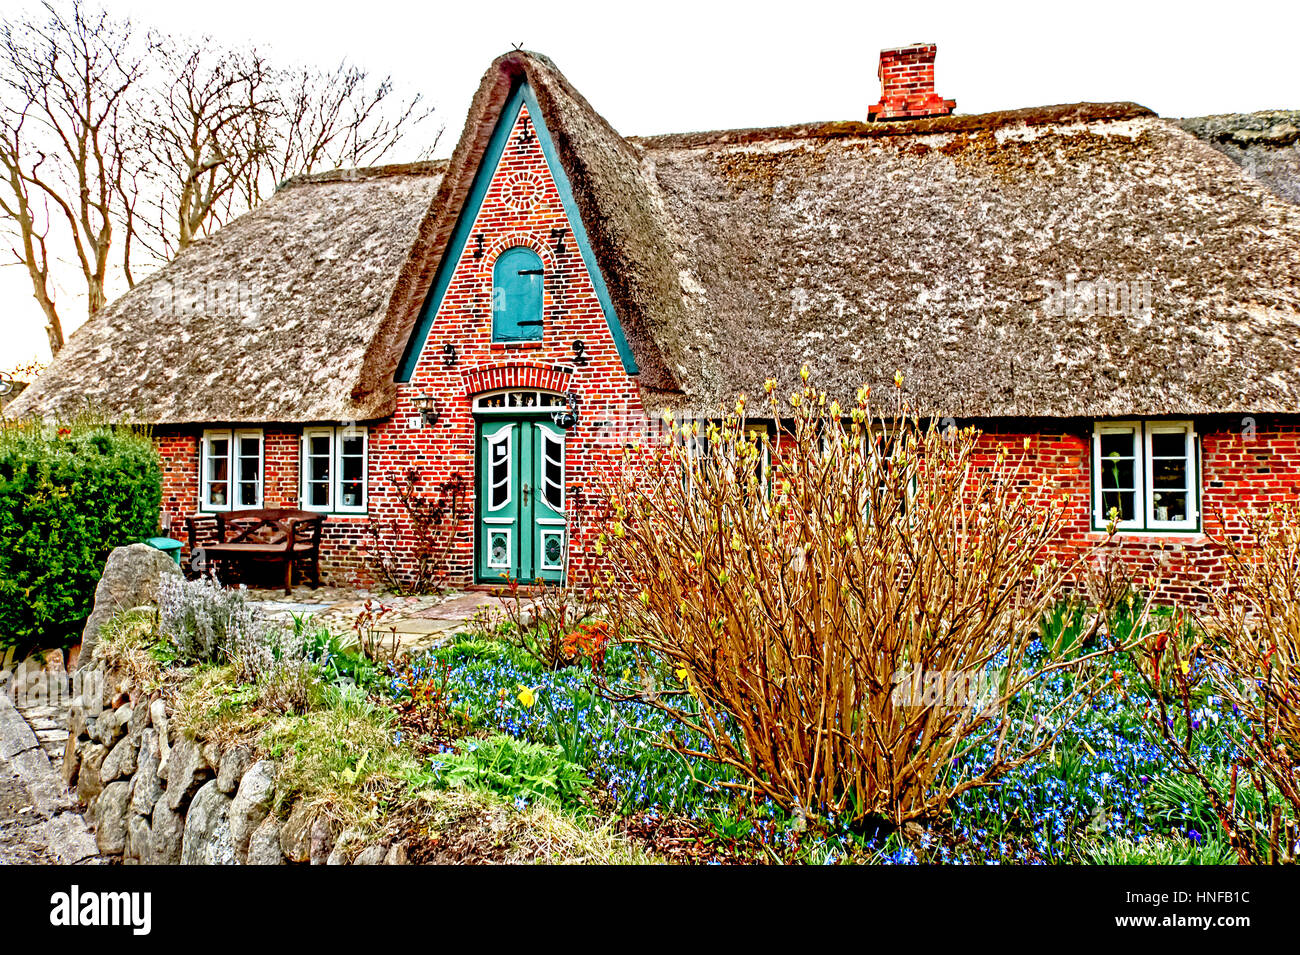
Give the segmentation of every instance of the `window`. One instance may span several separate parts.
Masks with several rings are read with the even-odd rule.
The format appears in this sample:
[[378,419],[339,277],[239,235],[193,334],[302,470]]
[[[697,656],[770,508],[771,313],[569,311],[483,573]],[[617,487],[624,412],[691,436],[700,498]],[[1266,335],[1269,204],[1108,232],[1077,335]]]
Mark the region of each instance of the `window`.
[[527,247],[513,247],[502,252],[493,267],[492,315],[493,341],[541,341],[543,332],[543,268],[541,258]]
[[1095,425],[1093,439],[1093,464],[1094,528],[1105,528],[1113,513],[1120,530],[1196,530],[1199,526],[1198,490],[1199,486],[1195,431],[1191,422],[1163,421],[1141,422],[1099,422]]
[[511,389],[491,392],[475,397],[473,401],[473,412],[478,413],[516,412],[522,410],[532,411],[537,409],[562,410],[567,407],[567,400],[564,395],[536,390],[515,390]]
[[350,426],[323,426],[304,430],[302,442],[300,506],[305,510],[361,513],[367,509],[367,432],[365,428]]
[[226,511],[234,509],[260,508],[263,497],[263,436],[261,430],[208,430],[203,433],[200,460],[200,509],[206,511]]

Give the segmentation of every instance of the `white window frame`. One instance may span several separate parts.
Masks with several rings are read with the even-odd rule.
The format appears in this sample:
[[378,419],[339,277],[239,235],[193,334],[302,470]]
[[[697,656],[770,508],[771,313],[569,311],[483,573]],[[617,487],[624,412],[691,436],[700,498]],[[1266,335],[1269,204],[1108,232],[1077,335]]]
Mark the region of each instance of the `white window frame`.
[[[199,454],[199,512],[211,513],[258,509],[263,506],[265,474],[265,437],[262,429],[205,429],[201,435]],[[239,462],[244,456],[238,453],[240,441],[249,438],[256,438],[258,442],[258,470],[256,482],[257,493],[255,504],[236,504],[239,485],[250,482],[242,480],[239,473]],[[209,491],[212,484],[210,477],[211,444],[215,440],[225,440],[227,444],[227,499],[225,504],[212,504],[209,500]]]
[[[1116,530],[1140,533],[1193,532],[1199,530],[1201,517],[1200,506],[1201,490],[1198,434],[1191,420],[1147,420],[1101,421],[1094,422],[1092,446],[1092,518],[1094,530],[1104,530],[1108,525],[1108,516],[1103,511],[1101,440],[1104,434],[1131,433],[1134,437],[1134,519],[1117,521]],[[1183,434],[1187,467],[1187,517],[1182,520],[1156,520],[1155,513],[1153,475],[1153,434]]]
[[[321,513],[364,514],[368,508],[369,443],[368,430],[365,426],[351,425],[326,426],[304,427],[300,442],[299,469],[299,507],[303,510]],[[309,480],[310,438],[322,436],[328,438],[330,475],[327,486],[327,501],[325,505],[311,503],[308,494],[309,484],[316,483]],[[345,438],[358,436],[362,437],[361,501],[359,505],[346,505],[342,504],[343,492],[343,444]]]

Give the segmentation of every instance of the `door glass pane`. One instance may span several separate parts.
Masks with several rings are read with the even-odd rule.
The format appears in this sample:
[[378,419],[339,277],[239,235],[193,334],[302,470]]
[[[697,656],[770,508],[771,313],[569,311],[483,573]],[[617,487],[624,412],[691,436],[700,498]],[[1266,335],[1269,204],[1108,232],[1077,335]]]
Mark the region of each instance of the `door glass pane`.
[[503,529],[491,531],[489,537],[488,566],[494,568],[509,569],[511,564],[510,543],[510,531]]
[[494,510],[504,507],[510,500],[511,463],[510,458],[510,433],[507,431],[502,434],[489,440],[489,508]]
[[543,468],[542,483],[546,502],[553,510],[560,511],[564,507],[563,480],[563,460],[564,450],[563,439],[546,430],[541,430],[543,458]]

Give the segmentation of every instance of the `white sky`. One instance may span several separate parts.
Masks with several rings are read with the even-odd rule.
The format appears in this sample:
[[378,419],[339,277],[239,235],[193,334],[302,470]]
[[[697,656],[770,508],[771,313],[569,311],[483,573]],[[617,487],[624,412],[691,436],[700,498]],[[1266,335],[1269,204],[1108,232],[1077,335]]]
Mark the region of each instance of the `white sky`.
[[[345,57],[377,74],[389,73],[408,90],[423,92],[447,128],[438,153],[451,152],[478,80],[492,58],[519,43],[548,55],[616,129],[626,135],[865,118],[866,106],[878,99],[878,49],[918,41],[937,42],[936,90],[968,113],[1076,101],[1134,100],[1168,117],[1300,107],[1300,67],[1294,50],[1300,17],[1297,0],[1159,3],[1136,0],[1089,0],[1083,3],[927,2],[904,5],[816,0],[777,3],[700,0],[643,0],[639,3],[499,0],[492,3],[447,2],[226,0],[205,4],[158,0],[105,0],[109,11],[173,32],[212,36],[227,43],[254,42],[281,61],[332,65]],[[24,270],[0,267],[0,369],[34,357],[48,358],[42,319]],[[75,272],[61,282],[61,312],[69,329],[84,318]],[[39,5],[33,0],[0,0],[4,14]]]

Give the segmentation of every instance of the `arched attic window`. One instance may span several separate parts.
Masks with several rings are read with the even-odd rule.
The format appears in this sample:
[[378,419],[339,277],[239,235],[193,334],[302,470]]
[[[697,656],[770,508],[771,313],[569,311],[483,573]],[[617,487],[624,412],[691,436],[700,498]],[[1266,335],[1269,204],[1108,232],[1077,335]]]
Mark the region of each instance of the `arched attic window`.
[[498,257],[493,267],[493,310],[492,335],[494,341],[540,341],[543,336],[543,264],[539,256],[527,247],[513,247],[503,251]]

